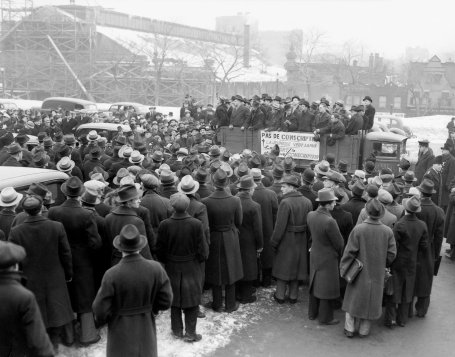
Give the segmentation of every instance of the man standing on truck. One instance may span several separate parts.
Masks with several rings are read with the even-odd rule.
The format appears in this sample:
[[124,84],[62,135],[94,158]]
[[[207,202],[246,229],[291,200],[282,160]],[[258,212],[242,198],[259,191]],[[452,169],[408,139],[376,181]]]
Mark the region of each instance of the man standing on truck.
[[343,124],[340,120],[340,116],[338,113],[334,113],[331,117],[328,126],[318,129],[316,129],[314,133],[323,135],[324,134],[328,134],[327,145],[332,146],[336,143],[337,140],[341,140],[345,135],[345,128]]
[[232,113],[230,119],[230,123],[229,128],[231,129],[234,127],[238,127],[242,128],[243,131],[250,114],[250,112],[247,107],[243,104],[243,99],[240,95],[236,95],[234,98],[233,103],[233,108]]
[[298,129],[297,130],[301,132],[313,132],[314,130],[314,125],[315,118],[314,114],[310,112],[309,107],[310,109],[310,105],[309,102],[304,99],[301,99],[299,105],[299,106],[301,113],[299,117],[298,125]]
[[370,96],[365,96],[363,100],[363,103],[365,107],[365,112],[363,116],[364,120],[364,125],[363,130],[369,130],[373,127],[375,114],[375,109],[372,105],[372,100]]

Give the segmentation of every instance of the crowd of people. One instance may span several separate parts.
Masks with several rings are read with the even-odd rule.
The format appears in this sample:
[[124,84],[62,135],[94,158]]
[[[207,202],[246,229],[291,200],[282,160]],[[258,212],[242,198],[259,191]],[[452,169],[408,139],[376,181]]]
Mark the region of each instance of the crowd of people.
[[[402,158],[397,176],[388,168],[376,169],[375,155],[370,155],[361,169],[348,173],[349,165],[329,154],[302,172],[295,171],[296,165],[291,156],[281,157],[279,145],[263,155],[246,149],[237,154],[217,145],[216,131],[221,126],[239,127],[243,130],[307,131],[329,136],[333,141],[372,127],[375,113],[371,98],[366,96],[362,105],[346,110],[341,100],[332,105],[324,98],[311,104],[297,96],[283,99],[266,95],[247,100],[238,95],[229,100],[221,97],[217,107],[198,108],[190,98],[186,98],[178,119],[165,118],[153,108],[143,117],[127,110],[110,119],[95,115],[83,117],[57,111],[37,116],[25,111],[4,113],[0,133],[0,165],[48,168],[64,172],[69,175],[56,198],[43,183],[33,183],[25,193],[8,186],[0,192],[0,300],[0,355],[15,353],[32,356],[53,356],[59,344],[88,346],[100,340],[99,328],[108,324],[107,356],[157,356],[155,317],[160,311],[170,309],[172,335],[187,342],[197,342],[203,337],[197,333],[197,320],[204,317],[207,308],[219,313],[233,313],[242,304],[256,303],[258,289],[275,286],[271,299],[278,304],[296,304],[299,300],[299,285],[307,285],[309,293],[308,318],[324,325],[338,325],[334,310],[341,308],[345,311],[344,332],[348,338],[369,336],[372,321],[384,316],[384,326],[405,326],[410,316],[425,317],[429,308],[433,277],[437,273],[443,237],[455,248],[455,209],[455,159],[449,137],[440,156],[435,157],[427,140],[419,140],[419,156],[413,172],[410,161]],[[120,130],[108,141],[106,133],[93,130],[77,138],[73,134],[80,123],[101,120],[128,124],[132,130],[127,132]],[[29,152],[27,148],[28,135],[36,135],[40,143]],[[204,289],[211,289],[211,303],[200,307]],[[446,256],[455,259],[454,248]]]

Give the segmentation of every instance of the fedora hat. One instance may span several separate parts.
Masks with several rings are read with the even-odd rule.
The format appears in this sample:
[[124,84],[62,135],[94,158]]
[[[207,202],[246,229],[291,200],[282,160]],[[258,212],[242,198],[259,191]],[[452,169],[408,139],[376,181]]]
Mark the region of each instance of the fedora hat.
[[296,164],[292,157],[290,156],[286,156],[284,159],[283,166],[285,171],[289,171],[295,168]]
[[434,188],[434,182],[431,180],[427,179],[423,179],[423,180],[420,185],[419,187],[418,185],[419,190],[423,193],[430,194],[434,194],[437,192]]
[[393,198],[392,196],[387,190],[383,189],[379,189],[378,194],[378,199],[383,205],[389,204],[393,202]]
[[162,152],[158,150],[159,151],[155,151],[152,156],[152,160],[156,162],[162,162],[163,160],[163,154]]
[[130,175],[128,169],[124,168],[120,168],[117,172],[117,173],[113,180],[113,183],[118,186],[120,185],[120,180]]
[[417,181],[417,177],[416,179],[414,172],[407,170],[403,176],[403,180],[406,182],[412,182]]
[[56,149],[60,158],[67,156],[69,157],[71,154],[71,149],[68,145],[64,144],[57,149]]
[[22,150],[19,144],[15,143],[11,143],[13,144],[8,145],[7,149],[7,153],[11,155],[14,155],[20,153]]
[[39,132],[37,136],[38,141],[41,143],[42,143],[47,136],[47,133],[45,132]]
[[100,157],[102,152],[101,150],[102,149],[97,146],[95,147],[93,147],[90,151],[90,156],[94,159],[96,159]]
[[59,171],[65,172],[69,172],[74,168],[75,164],[76,163],[67,156],[66,156],[64,157],[63,157],[58,161],[56,166]]
[[32,183],[29,187],[27,191],[25,193],[29,195],[38,196],[44,199],[48,191],[49,191],[45,185],[41,183]]
[[191,175],[187,175],[181,178],[181,180],[177,187],[177,190],[182,193],[187,195],[196,193],[198,190],[200,185],[198,181],[195,181]]
[[249,169],[247,164],[244,162],[240,162],[240,164],[234,169],[234,173],[237,177],[241,178],[241,177],[249,174],[250,173],[250,169]]
[[341,160],[338,164],[338,168],[341,173],[347,173],[348,168],[348,164],[345,161]]
[[63,136],[63,140],[66,145],[71,145],[76,143],[76,140],[74,135],[72,134],[68,134]]
[[102,182],[97,180],[92,179],[87,181],[83,184],[86,191],[90,191],[92,194],[101,195],[106,186],[106,184]]
[[154,171],[159,175],[160,175],[163,170],[169,170],[170,172],[170,166],[167,164],[161,164],[159,168]]
[[252,177],[254,181],[261,181],[262,178],[264,178],[264,176],[259,168],[252,168],[250,172]]
[[130,185],[125,185],[119,188],[117,192],[118,197],[116,199],[117,202],[121,203],[129,201],[135,199],[139,197],[139,192],[134,184]]
[[355,183],[350,187],[352,194],[358,196],[362,196],[365,190],[365,185],[360,181],[355,181]]
[[77,197],[81,195],[84,191],[85,190],[81,180],[76,176],[73,176],[69,178],[62,184],[61,189],[65,196],[72,197]]
[[370,218],[377,219],[378,219],[382,218],[385,214],[385,210],[384,206],[378,199],[374,198],[374,199],[369,200],[366,204],[365,208],[366,212]]
[[123,145],[120,149],[118,153],[118,156],[121,158],[129,158],[131,155],[133,151],[133,149],[131,147],[127,145]]
[[52,147],[54,143],[53,142],[52,138],[48,137],[46,137],[45,139],[44,137],[43,144],[45,148],[48,148]]
[[336,201],[337,199],[333,190],[334,189],[328,188],[324,188],[318,191],[318,196],[315,200],[319,202],[325,202]]
[[126,144],[126,137],[122,135],[118,135],[114,141],[114,143],[118,146],[122,146]]
[[130,162],[134,164],[141,164],[143,161],[145,157],[145,156],[140,153],[139,151],[135,150],[133,150],[129,159],[129,163]]
[[340,173],[335,171],[329,171],[326,175],[327,179],[336,183],[342,183],[346,182],[346,178]]
[[126,224],[122,229],[119,235],[116,236],[113,241],[113,246],[120,251],[129,252],[139,251],[143,249],[147,244],[147,240],[145,236],[140,234],[139,230],[132,224]]
[[415,196],[413,196],[409,198],[404,200],[404,208],[409,212],[416,213],[421,212],[421,202],[419,198]]
[[105,181],[106,180],[109,178],[109,175],[105,170],[98,166],[95,166],[91,172],[89,173],[89,177],[92,178],[92,175],[97,174],[101,174]]
[[96,205],[97,205],[101,202],[97,194],[95,194],[91,191],[87,190],[82,194],[81,199],[81,201],[84,203],[95,206]]
[[19,134],[15,137],[15,141],[20,145],[22,145],[29,141],[31,139],[25,134]]
[[195,180],[199,182],[200,183],[205,183],[209,182],[210,178],[208,173],[207,170],[201,167],[197,170],[197,171],[195,175]]
[[26,257],[26,253],[23,247],[10,242],[0,241],[0,269],[4,269],[14,265],[21,262]]
[[171,170],[162,170],[160,176],[160,181],[161,185],[165,186],[172,185],[176,183],[178,179],[177,178]]
[[261,160],[259,156],[258,155],[254,155],[254,156],[250,158],[248,162],[250,167],[253,168],[257,168],[261,167]]
[[177,150],[176,155],[182,155],[187,156],[188,154],[188,149],[183,147],[181,147]]
[[190,200],[185,193],[180,192],[176,193],[175,193],[170,196],[170,203],[174,210],[178,212],[182,212],[186,210],[190,204]]
[[37,210],[41,208],[43,203],[43,199],[41,197],[37,196],[31,196],[25,198],[22,203],[22,208],[26,211],[32,211]]
[[282,165],[281,164],[277,164],[273,167],[272,172],[272,174],[273,178],[280,179],[283,177],[284,173],[284,169]]
[[284,176],[281,182],[283,184],[287,184],[293,186],[297,188],[300,187],[300,182],[299,178],[295,175],[291,174]]
[[16,191],[13,187],[6,187],[1,191],[0,196],[0,206],[3,207],[11,207],[16,205],[20,202],[23,197],[23,195],[17,192]]
[[248,190],[252,188],[256,188],[257,186],[254,181],[253,177],[249,175],[245,175],[240,178],[239,182],[236,186],[240,189],[244,189]]
[[213,185],[218,188],[222,188],[226,187],[229,181],[228,182],[228,177],[226,172],[222,169],[221,168],[217,169],[213,176],[212,181],[213,179]]
[[365,172],[361,170],[355,170],[354,175],[355,176],[362,180],[363,182],[365,179]]
[[93,130],[89,132],[86,137],[88,141],[97,141],[100,137],[100,136],[97,132],[96,130]]
[[210,147],[209,151],[209,155],[212,156],[217,156],[221,155],[221,153],[220,149],[217,145],[213,145],[215,146]]
[[305,169],[302,176],[302,180],[308,184],[313,184],[315,180],[315,175],[314,171],[308,168],[306,169]]
[[37,152],[33,157],[32,159],[35,166],[38,167],[42,167],[46,165],[49,162],[50,158],[50,157],[43,152]]
[[[102,174],[100,173],[92,173],[94,174],[90,175],[89,174],[90,180],[97,181],[106,186],[108,184],[105,180]],[[85,186],[85,183],[84,184]]]
[[226,162],[222,161],[224,162],[221,162],[220,168],[224,170],[229,178],[230,177],[233,175],[233,170],[231,166]]
[[321,176],[326,176],[327,174],[330,170],[330,165],[328,161],[324,160],[321,161],[321,162],[316,165],[314,169],[315,173]]

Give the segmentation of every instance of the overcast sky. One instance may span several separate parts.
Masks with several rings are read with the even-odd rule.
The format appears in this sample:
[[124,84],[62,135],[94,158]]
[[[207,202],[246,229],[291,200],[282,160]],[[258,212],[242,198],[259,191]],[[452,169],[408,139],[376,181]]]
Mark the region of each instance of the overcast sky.
[[[222,0],[188,1],[169,0],[163,1],[141,0],[76,0],[77,5],[98,5],[122,12],[212,29],[215,29],[215,17],[225,15],[234,15],[239,12],[248,13],[259,22],[259,30],[283,30],[316,28],[325,33],[328,42],[334,43],[354,40],[366,46],[369,51],[378,52],[385,57],[398,58],[404,54],[406,46],[420,46],[428,49],[431,55],[446,52],[455,52],[455,43],[452,38],[455,31],[455,22],[453,18],[455,10],[455,2],[450,0],[377,0],[321,0],[315,1],[305,0],[283,1],[261,0],[228,1]],[[49,4],[69,4],[70,0],[34,0],[34,7]]]

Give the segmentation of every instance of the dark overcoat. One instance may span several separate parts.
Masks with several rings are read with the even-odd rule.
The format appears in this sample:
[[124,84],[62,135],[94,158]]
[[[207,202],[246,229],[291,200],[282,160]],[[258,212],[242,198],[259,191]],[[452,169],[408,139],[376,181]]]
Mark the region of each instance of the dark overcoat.
[[443,236],[447,238],[446,243],[453,245],[455,245],[455,193],[451,193],[449,197],[449,201],[446,214],[444,228]]
[[13,221],[15,220],[16,214],[14,210],[8,207],[4,207],[0,212],[0,230],[2,230],[3,231],[5,235],[5,239],[8,240],[9,234],[12,227]]
[[271,246],[276,252],[273,263],[272,274],[275,278],[286,281],[297,280],[301,280],[308,281],[309,274],[308,269],[308,252],[309,246],[307,230],[307,215],[312,209],[312,205],[310,201],[295,190],[284,195],[279,205],[277,214],[276,223],[271,239]]
[[310,268],[310,291],[316,298],[323,299],[337,299],[340,295],[339,269],[338,263],[343,251],[344,245],[344,241],[335,220],[331,215],[329,211],[319,206],[318,209],[309,213],[307,218],[309,231],[311,235]]
[[228,284],[232,284],[243,278],[243,274],[242,261],[239,242],[239,228],[242,223],[242,209],[240,199],[231,195],[224,190],[217,190],[211,195],[201,201],[206,205],[210,229],[210,243],[209,256],[206,263],[206,282],[213,285],[218,286]]
[[171,198],[169,197],[178,192],[178,191],[175,186],[176,185],[168,185],[164,186],[161,186],[159,192],[160,195],[166,198],[170,199]]
[[23,224],[12,228],[9,239],[13,243],[23,246],[27,254],[26,258],[22,263],[22,269],[27,281],[27,286],[35,295],[46,328],[63,326],[73,320],[73,312],[66,282],[72,279],[72,261],[70,248],[63,225],[59,222],[55,222],[41,216],[28,216]]
[[82,173],[84,178],[84,182],[85,181],[91,180],[90,179],[89,173],[93,171],[95,167],[98,167],[104,170],[105,170],[105,167],[104,167],[99,159],[95,159],[91,158],[90,159],[84,162],[82,168]]
[[384,284],[385,267],[390,265],[395,258],[396,254],[396,248],[395,239],[391,228],[386,226],[379,221],[367,218],[364,222],[354,227],[349,237],[347,245],[340,263],[340,272],[343,276],[355,257],[363,263],[363,268],[353,283],[347,285],[343,303],[342,309],[355,317],[370,320],[378,319],[382,313],[382,303]]
[[237,195],[240,199],[243,214],[242,223],[239,229],[239,238],[243,269],[244,274],[243,281],[251,281],[256,280],[258,275],[257,250],[263,248],[263,238],[262,223],[261,206],[253,200],[248,192],[239,192]]
[[32,292],[22,286],[20,273],[9,271],[2,271],[0,274],[0,338],[0,356],[37,356],[41,357],[54,356],[54,351],[41,318],[40,309]]
[[[120,206],[113,209],[110,214],[106,216],[105,220],[106,224],[106,233],[109,240],[111,244],[112,248],[112,265],[116,264],[120,261],[121,257],[121,253],[117,249],[112,246],[112,243],[115,237],[120,234],[120,232],[125,225],[129,224],[133,224],[139,230],[140,234],[146,236],[146,232],[145,225],[143,221],[137,214],[134,209],[123,206]],[[149,245],[147,244],[140,252],[143,257],[147,259],[152,259]]]
[[297,189],[302,195],[310,200],[312,204],[313,208],[313,210],[317,209],[318,204],[316,200],[317,196],[317,192],[316,194],[312,189],[311,186],[305,185],[303,185]]
[[59,206],[51,207],[48,214],[48,218],[62,223],[65,229],[68,240],[71,248],[73,268],[73,278],[72,283],[68,284],[74,312],[81,313],[86,313],[91,311],[91,305],[96,294],[95,285],[95,278],[93,256],[95,251],[101,247],[102,241],[97,229],[94,213],[82,208],[80,204],[76,199],[69,198]]
[[204,183],[204,184],[201,183],[197,192],[200,198],[201,199],[205,198],[209,196],[213,193],[213,188],[207,184]]
[[451,188],[451,182],[455,177],[455,158],[450,154],[443,158],[443,163],[441,173],[441,186],[440,197],[441,199],[440,206],[444,207],[448,205],[449,201],[449,196]]
[[107,350],[106,357],[140,356],[145,357],[158,357],[157,346],[155,320],[154,314],[167,309],[171,306],[172,298],[172,291],[169,279],[165,271],[158,262],[147,260],[137,253],[125,257],[116,265],[108,270],[103,278],[101,286],[93,303],[93,309],[96,321],[98,325],[108,324]]
[[428,248],[428,231],[425,223],[412,214],[403,216],[394,226],[394,234],[397,246],[397,254],[396,258],[392,264],[392,271],[393,287],[394,291],[393,298],[394,303],[409,303],[413,300],[417,267],[417,257],[420,250],[424,254]]
[[199,220],[202,224],[203,229],[204,237],[208,245],[210,244],[210,231],[206,206],[201,202],[193,195],[189,195],[190,203],[187,212],[190,216],[195,218]]
[[427,250],[418,252],[415,288],[414,295],[420,297],[425,297],[430,296],[431,292],[434,273],[434,264],[440,254],[443,239],[444,213],[442,209],[434,204],[431,198],[422,197],[421,202],[421,212],[417,213],[417,218],[425,222],[428,230],[429,246]]
[[273,182],[272,185],[267,188],[268,189],[274,192],[276,194],[278,201],[279,204],[281,200],[283,195],[281,189],[282,186],[281,183],[275,182]]
[[353,222],[357,222],[360,213],[365,206],[366,202],[363,198],[354,196],[349,199],[349,201],[344,204],[340,205],[343,210],[351,213]]
[[278,208],[278,202],[276,194],[273,191],[266,189],[262,183],[257,183],[257,186],[253,194],[252,199],[260,205],[261,209],[263,244],[263,250],[260,257],[261,261],[262,269],[268,269],[272,268],[273,262],[273,251],[270,242],[275,224]]
[[171,282],[173,294],[172,306],[184,309],[197,306],[201,302],[202,286],[202,268],[201,263],[207,259],[208,255],[208,245],[205,239],[201,222],[191,216],[187,213],[174,213],[170,218],[165,220],[160,224],[158,232],[157,251],[158,260],[164,264],[167,273]]
[[158,231],[158,227],[160,222],[168,218],[172,215],[173,210],[171,206],[168,198],[159,195],[155,190],[147,189],[142,197],[140,205],[148,209],[150,217],[152,228],[156,236]]
[[242,104],[237,108],[233,109],[232,112],[230,119],[230,125],[232,125],[235,127],[243,127],[247,125],[248,124],[248,120],[250,113],[249,109]]
[[427,152],[426,152],[422,155],[419,154],[417,163],[415,165],[415,176],[417,180],[416,184],[420,184],[424,176],[427,171],[433,164],[435,157],[431,148],[429,148]]
[[11,156],[10,156],[6,159],[7,160],[3,162],[1,166],[21,167],[23,167],[22,163],[16,160],[16,159]]
[[342,209],[340,205],[336,203],[336,205],[333,210],[333,211],[330,212],[332,216],[336,221],[339,229],[344,241],[345,246],[347,242],[352,229],[354,225],[352,219],[352,214]]

